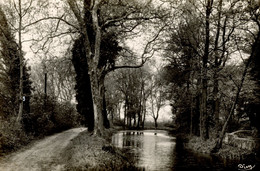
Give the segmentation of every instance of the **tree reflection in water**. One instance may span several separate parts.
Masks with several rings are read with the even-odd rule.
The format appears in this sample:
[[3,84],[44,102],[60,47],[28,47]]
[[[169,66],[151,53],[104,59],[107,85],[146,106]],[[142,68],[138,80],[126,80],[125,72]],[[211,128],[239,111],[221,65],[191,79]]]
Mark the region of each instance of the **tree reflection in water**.
[[172,136],[168,135],[167,131],[152,130],[138,131],[128,130],[130,131],[121,131],[113,135],[112,139],[112,143],[117,147],[124,149],[126,153],[135,159],[137,167],[143,168],[146,170],[173,170],[177,171],[190,170],[235,170],[237,171],[240,161],[234,160],[225,160],[212,156],[205,154],[196,154],[183,148],[183,143],[178,139]]

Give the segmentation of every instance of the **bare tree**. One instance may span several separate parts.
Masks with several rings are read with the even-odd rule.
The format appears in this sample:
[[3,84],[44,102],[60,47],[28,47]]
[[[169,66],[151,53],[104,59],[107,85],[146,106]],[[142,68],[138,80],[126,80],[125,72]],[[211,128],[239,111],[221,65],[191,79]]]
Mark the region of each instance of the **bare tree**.
[[158,126],[158,122],[157,122],[159,117],[159,113],[161,109],[165,104],[165,97],[164,99],[165,94],[164,92],[162,83],[159,77],[158,78],[159,73],[158,72],[156,77],[154,74],[151,80],[150,95],[151,114],[152,118],[153,116],[155,127],[156,130]]

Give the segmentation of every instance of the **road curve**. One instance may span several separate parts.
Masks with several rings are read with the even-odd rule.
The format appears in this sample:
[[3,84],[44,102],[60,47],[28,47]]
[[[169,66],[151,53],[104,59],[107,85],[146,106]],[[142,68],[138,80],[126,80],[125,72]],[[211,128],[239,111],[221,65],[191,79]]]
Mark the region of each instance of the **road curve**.
[[45,139],[37,141],[31,148],[17,152],[0,161],[0,171],[31,171],[54,170],[64,170],[64,162],[62,162],[62,153],[64,149],[69,143],[72,139],[76,137],[82,131],[86,130],[86,128],[75,128],[45,138]]

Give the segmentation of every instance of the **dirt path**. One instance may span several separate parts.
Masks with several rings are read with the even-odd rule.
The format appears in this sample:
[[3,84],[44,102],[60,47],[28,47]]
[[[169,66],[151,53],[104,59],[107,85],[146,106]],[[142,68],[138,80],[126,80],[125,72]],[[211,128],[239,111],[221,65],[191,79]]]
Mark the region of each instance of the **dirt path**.
[[65,164],[63,160],[61,155],[64,149],[69,143],[72,139],[76,137],[82,131],[86,130],[86,128],[75,128],[66,131],[46,138],[37,142],[30,148],[25,150],[19,151],[7,157],[0,162],[0,171],[30,171],[51,170],[63,170]]

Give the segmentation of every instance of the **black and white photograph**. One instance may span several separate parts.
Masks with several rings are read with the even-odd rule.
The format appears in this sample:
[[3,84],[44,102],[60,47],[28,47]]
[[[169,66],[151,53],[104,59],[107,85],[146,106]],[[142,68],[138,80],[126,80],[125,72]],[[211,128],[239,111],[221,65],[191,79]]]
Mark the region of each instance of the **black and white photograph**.
[[260,0],[0,0],[0,171],[129,171],[255,171],[260,170]]

